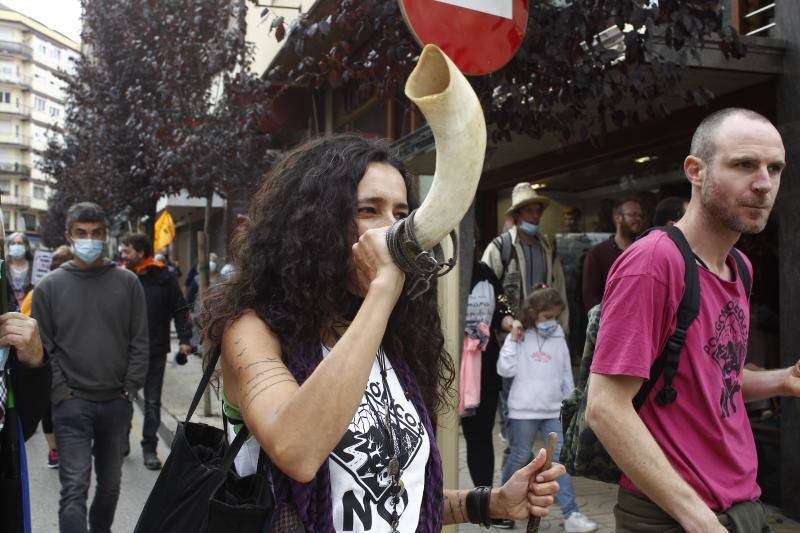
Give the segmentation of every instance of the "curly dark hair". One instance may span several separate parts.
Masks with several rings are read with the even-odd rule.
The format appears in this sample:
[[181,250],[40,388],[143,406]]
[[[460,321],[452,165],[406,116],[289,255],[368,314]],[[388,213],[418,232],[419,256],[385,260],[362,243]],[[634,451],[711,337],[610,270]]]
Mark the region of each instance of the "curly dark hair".
[[[357,237],[357,188],[370,163],[387,163],[396,168],[404,178],[411,208],[415,207],[409,174],[384,141],[373,141],[354,135],[338,135],[309,140],[289,153],[266,175],[251,202],[249,219],[236,230],[231,247],[235,273],[226,281],[210,288],[199,315],[204,341],[212,346],[220,343],[226,326],[250,308],[278,335],[287,361],[311,343],[322,343],[322,332],[331,330],[336,320],[353,318],[362,300],[347,290],[353,245]],[[452,362],[445,350],[435,289],[412,301],[402,295],[391,314],[382,344],[388,353],[405,361],[415,375],[430,415],[442,412],[450,402],[454,370]]]

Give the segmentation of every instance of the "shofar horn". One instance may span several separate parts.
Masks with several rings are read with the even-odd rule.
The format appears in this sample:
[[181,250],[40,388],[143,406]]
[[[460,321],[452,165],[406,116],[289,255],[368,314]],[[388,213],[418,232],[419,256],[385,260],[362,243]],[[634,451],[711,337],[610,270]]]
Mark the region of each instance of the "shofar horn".
[[415,215],[413,232],[423,250],[430,250],[458,225],[472,203],[483,167],[487,137],[484,116],[479,100],[468,81],[455,65],[437,46],[429,44],[424,48],[417,65],[406,82],[405,93],[409,99],[417,105],[425,117],[434,136],[436,151],[436,168],[431,189]]
[[434,137],[436,152],[436,168],[431,188],[421,206],[405,221],[410,227],[397,223],[387,235],[394,260],[404,270],[426,278],[420,292],[413,287],[411,292],[420,293],[427,290],[432,275],[442,275],[442,267],[448,267],[445,272],[455,265],[454,259],[444,265],[429,254],[421,253],[431,250],[456,228],[472,203],[482,171],[487,137],[485,121],[480,103],[469,82],[449,58],[436,45],[425,45],[417,65],[406,82],[405,95],[417,105],[426,119]]

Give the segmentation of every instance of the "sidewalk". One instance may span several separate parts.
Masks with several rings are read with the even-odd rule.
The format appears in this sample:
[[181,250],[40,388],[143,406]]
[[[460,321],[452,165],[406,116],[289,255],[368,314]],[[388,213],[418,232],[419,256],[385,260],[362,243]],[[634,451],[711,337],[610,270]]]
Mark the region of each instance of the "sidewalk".
[[[166,366],[162,398],[162,426],[159,432],[160,436],[166,443],[170,442],[178,421],[185,417],[202,374],[202,366],[200,357],[190,356],[186,365],[181,366],[173,365],[171,354]],[[616,498],[617,486],[583,478],[574,478],[576,498],[581,511],[602,526],[597,531],[603,533],[612,533],[614,522],[612,511]],[[800,524],[781,515],[777,509],[768,507],[771,525],[773,533],[800,533]],[[192,419],[221,427],[220,402],[212,389],[211,396],[211,417],[203,416],[203,401],[198,407]],[[469,488],[473,486],[466,464],[466,446],[461,435],[459,446],[459,488]],[[551,511],[551,516],[542,520],[539,531],[563,532],[563,519],[558,506],[554,505]],[[504,445],[499,438],[499,428],[494,432],[496,457],[495,462],[495,485],[499,484],[501,457]],[[458,533],[477,533],[484,530],[476,525],[461,525]],[[524,530],[525,524],[518,522],[515,530]],[[177,341],[173,338],[173,354],[177,347]]]

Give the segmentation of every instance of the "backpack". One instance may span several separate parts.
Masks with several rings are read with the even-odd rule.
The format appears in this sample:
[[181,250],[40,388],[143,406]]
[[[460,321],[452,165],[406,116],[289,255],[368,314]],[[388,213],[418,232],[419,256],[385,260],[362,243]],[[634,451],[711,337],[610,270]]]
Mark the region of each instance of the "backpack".
[[[595,345],[601,322],[601,305],[596,305],[589,312],[586,340],[574,391],[562,402],[561,419],[564,435],[564,440],[559,461],[564,464],[569,474],[618,484],[621,474],[620,470],[591,429],[585,424],[585,415],[588,386]],[[651,367],[649,379],[645,381],[633,400],[634,409],[638,412],[652,390],[659,377],[664,376],[663,386],[656,396],[656,402],[663,408],[677,400],[678,391],[671,384],[677,372],[688,329],[699,314],[700,304],[700,288],[696,257],[681,231],[673,226],[666,226],[651,229],[642,234],[639,239],[655,230],[664,231],[679,249],[685,261],[685,290],[677,311],[677,323],[675,331],[668,340],[663,351]],[[730,251],[736,263],[738,273],[749,296],[751,287],[750,274],[740,252],[734,248]]]

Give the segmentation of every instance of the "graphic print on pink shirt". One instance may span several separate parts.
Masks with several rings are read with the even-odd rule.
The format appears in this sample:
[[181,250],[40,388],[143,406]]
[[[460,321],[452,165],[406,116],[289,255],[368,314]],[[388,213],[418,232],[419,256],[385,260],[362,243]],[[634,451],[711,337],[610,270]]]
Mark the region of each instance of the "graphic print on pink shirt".
[[720,400],[721,418],[727,418],[736,412],[735,396],[741,392],[742,371],[747,352],[747,324],[745,320],[745,313],[737,301],[729,301],[722,310],[715,326],[715,334],[704,348],[705,353],[710,355],[720,368],[721,372],[723,385]]
[[[640,417],[676,471],[713,510],[724,510],[737,502],[757,499],[761,493],[757,483],[757,456],[751,427],[747,416],[741,389],[749,329],[749,299],[736,271],[735,261],[729,255],[728,266],[734,274],[734,281],[724,280],[698,265],[701,298],[700,313],[689,328],[673,385],[678,392],[677,401],[666,406],[656,403],[655,398],[663,383],[663,377],[659,379],[639,412]],[[603,302],[601,322],[592,367],[593,373],[633,376],[648,380],[651,365],[662,352],[677,323],[676,313],[684,290],[684,260],[674,244],[664,232],[653,232],[627,249],[611,270]],[[627,476],[622,476],[621,486],[642,494]]]

